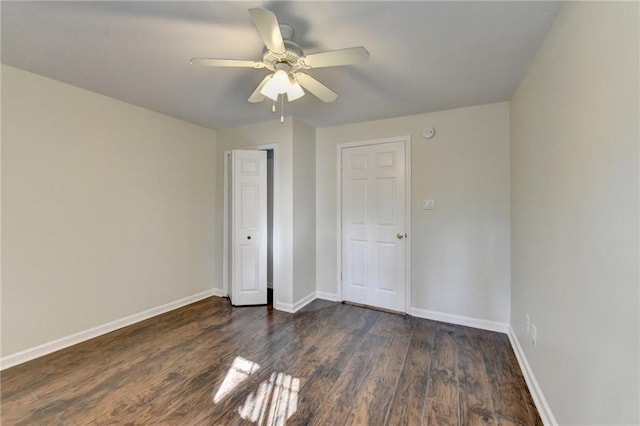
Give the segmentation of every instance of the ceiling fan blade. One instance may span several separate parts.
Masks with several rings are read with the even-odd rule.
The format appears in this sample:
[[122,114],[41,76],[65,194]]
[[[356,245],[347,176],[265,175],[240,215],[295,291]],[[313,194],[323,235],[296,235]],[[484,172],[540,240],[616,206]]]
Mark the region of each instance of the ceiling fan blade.
[[249,12],[257,29],[267,48],[272,52],[277,54],[281,54],[285,52],[285,47],[284,43],[277,18],[275,14],[267,9],[259,8],[250,8]]
[[311,68],[316,68],[348,65],[352,65],[366,62],[371,54],[363,47],[362,46],[335,50],[308,55],[302,59],[306,65]]
[[215,59],[209,58],[193,58],[190,60],[190,64],[195,65],[215,67],[240,67],[260,69],[265,67],[264,63],[248,60]]
[[272,78],[272,74],[269,74],[262,80],[254,91],[251,95],[248,100],[251,103],[257,103],[262,102],[265,98],[265,96],[260,93],[261,90],[268,81]]
[[304,88],[324,102],[331,102],[335,100],[338,96],[338,95],[314,78],[307,74],[303,73],[295,73],[295,77],[299,84]]

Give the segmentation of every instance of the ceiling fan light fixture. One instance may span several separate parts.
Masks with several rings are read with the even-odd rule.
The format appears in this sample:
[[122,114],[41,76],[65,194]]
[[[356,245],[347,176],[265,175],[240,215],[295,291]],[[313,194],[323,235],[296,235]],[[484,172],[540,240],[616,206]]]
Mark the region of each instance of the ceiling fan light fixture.
[[292,40],[294,32],[292,27],[278,22],[276,15],[272,11],[262,8],[250,8],[249,12],[256,28],[265,45],[262,61],[228,59],[216,58],[192,58],[190,63],[196,65],[218,67],[235,67],[261,69],[265,68],[274,72],[270,75],[266,75],[254,90],[247,100],[252,103],[262,102],[266,97],[276,102],[282,94],[282,101],[286,92],[288,101],[292,101],[304,96],[308,92],[324,102],[332,102],[339,96],[316,79],[300,70],[359,64],[365,62],[369,59],[369,53],[364,47],[360,46],[322,52],[306,55],[301,47]]
[[293,101],[300,98],[300,97],[304,96],[305,92],[297,81],[291,76],[289,76],[289,86],[287,90],[287,98],[289,102]]
[[260,93],[269,98],[273,100],[277,100],[279,95],[286,93],[290,85],[289,78],[286,71],[279,69],[273,74],[271,79],[267,82],[261,90]]

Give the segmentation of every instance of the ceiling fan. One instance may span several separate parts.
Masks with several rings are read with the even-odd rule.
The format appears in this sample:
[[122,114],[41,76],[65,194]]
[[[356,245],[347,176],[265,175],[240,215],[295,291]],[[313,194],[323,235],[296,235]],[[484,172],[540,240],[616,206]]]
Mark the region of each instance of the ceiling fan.
[[305,55],[301,47],[292,40],[294,31],[290,25],[279,24],[276,16],[273,12],[262,8],[253,8],[248,11],[266,47],[261,61],[206,58],[191,58],[190,63],[194,65],[221,67],[240,67],[260,69],[265,68],[273,72],[264,78],[250,96],[248,101],[254,103],[260,102],[267,98],[277,101],[279,96],[286,94],[289,102],[304,96],[304,88],[324,102],[332,102],[339,96],[326,86],[308,74],[301,71],[316,68],[359,64],[367,61],[370,53],[362,46]]

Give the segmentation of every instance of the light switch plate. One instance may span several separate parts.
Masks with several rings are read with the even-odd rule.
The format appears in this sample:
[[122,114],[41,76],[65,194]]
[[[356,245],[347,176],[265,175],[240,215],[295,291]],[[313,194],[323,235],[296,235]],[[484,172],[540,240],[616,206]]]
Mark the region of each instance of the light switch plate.
[[428,199],[430,200],[423,200],[422,203],[422,208],[425,210],[431,210],[435,209],[435,203],[433,199]]

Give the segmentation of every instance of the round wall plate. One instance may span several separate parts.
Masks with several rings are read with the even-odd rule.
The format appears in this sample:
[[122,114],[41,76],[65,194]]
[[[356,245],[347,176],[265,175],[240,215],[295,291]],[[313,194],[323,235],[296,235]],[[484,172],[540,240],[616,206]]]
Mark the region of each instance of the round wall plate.
[[433,138],[434,137],[436,132],[434,128],[430,127],[428,128],[424,128],[422,132],[423,137],[427,139]]

